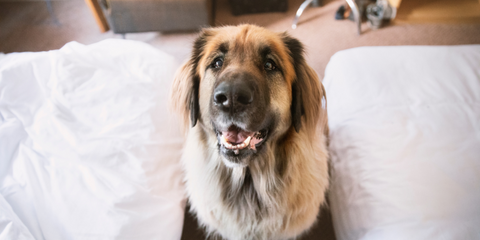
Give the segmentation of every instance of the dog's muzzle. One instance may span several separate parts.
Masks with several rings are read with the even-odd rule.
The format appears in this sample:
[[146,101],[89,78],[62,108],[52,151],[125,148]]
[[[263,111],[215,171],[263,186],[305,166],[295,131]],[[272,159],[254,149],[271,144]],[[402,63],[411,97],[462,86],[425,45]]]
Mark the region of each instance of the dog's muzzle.
[[253,76],[246,73],[235,73],[227,75],[219,81],[213,92],[212,103],[212,122],[216,132],[220,151],[226,161],[226,166],[245,166],[247,157],[255,154],[265,141],[268,135],[268,129],[266,107],[266,97],[261,95],[261,88],[256,84]]

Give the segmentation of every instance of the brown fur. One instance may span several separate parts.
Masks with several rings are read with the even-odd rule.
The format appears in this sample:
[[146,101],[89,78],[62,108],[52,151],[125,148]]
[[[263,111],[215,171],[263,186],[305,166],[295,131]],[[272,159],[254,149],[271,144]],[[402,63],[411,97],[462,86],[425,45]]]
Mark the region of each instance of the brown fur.
[[[228,239],[288,239],[297,236],[305,231],[314,223],[328,186],[328,176],[326,138],[324,134],[328,133],[325,92],[316,74],[306,63],[303,56],[303,47],[300,42],[284,33],[274,33],[262,28],[250,25],[243,25],[236,27],[228,27],[205,29],[195,42],[191,58],[179,71],[174,81],[171,97],[172,106],[183,118],[187,135],[187,139],[182,160],[185,170],[187,191],[192,209],[209,234],[218,234]],[[229,167],[225,165],[217,147],[218,143],[212,123],[212,93],[219,76],[230,71],[247,72],[257,80],[258,87],[264,90],[264,96],[268,97],[265,111],[272,114],[267,116],[274,119],[274,128],[264,145],[263,150],[245,160],[246,167]],[[268,49],[270,57],[275,59],[279,67],[279,71],[269,75],[263,71],[262,49]],[[222,49],[226,54],[224,63],[220,73],[212,72],[208,67]],[[252,116],[248,119],[258,121],[259,116]]]

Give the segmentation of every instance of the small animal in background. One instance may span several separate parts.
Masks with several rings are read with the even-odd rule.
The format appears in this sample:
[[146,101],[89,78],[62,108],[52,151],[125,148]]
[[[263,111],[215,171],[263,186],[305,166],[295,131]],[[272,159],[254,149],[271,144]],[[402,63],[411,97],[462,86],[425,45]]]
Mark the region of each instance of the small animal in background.
[[179,69],[173,83],[171,96],[172,106],[183,118],[187,137],[182,158],[185,173],[186,187],[191,209],[209,235],[219,235],[224,238],[233,240],[256,239],[289,239],[297,237],[310,228],[315,221],[321,205],[325,202],[325,193],[328,187],[327,116],[325,91],[314,70],[305,63],[303,45],[296,39],[285,33],[276,33],[254,25],[241,25],[204,29],[194,43],[191,58]]

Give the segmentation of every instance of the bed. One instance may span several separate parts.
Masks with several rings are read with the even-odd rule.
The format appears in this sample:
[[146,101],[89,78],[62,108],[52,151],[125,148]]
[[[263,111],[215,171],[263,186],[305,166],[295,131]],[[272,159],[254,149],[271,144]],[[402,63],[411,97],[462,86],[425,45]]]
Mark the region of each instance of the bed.
[[[183,140],[178,123],[168,110],[168,93],[173,76],[179,65],[173,57],[141,42],[111,39],[87,46],[73,42],[56,51],[0,55],[0,239],[38,239],[56,240],[85,239],[150,239],[177,240],[181,238],[186,200],[182,180],[180,158]],[[330,130],[331,182],[329,201],[337,239],[347,240],[352,239],[480,239],[480,102],[480,45],[462,46],[435,46],[364,47],[337,52],[327,66],[324,82],[327,93]]]
[[422,46],[366,47],[347,50],[336,53],[327,65],[324,82],[327,93],[330,133],[330,148],[332,172],[330,196],[330,204],[335,231],[338,239],[346,240],[423,239],[480,239],[480,45],[462,46]]
[[0,57],[0,239],[45,239],[49,240],[88,239],[152,239],[179,240],[182,231],[185,203],[181,167],[179,161],[183,139],[175,120],[168,113],[169,86],[178,65],[173,57],[141,42],[111,39],[87,46],[74,42],[69,43],[59,50],[46,52],[6,54]]

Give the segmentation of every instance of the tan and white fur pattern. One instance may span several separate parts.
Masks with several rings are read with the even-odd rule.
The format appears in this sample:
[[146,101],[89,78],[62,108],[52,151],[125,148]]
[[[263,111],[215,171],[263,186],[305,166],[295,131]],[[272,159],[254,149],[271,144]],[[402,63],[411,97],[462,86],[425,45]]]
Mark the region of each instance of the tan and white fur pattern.
[[[295,39],[284,33],[274,33],[262,28],[250,25],[205,29],[196,41],[191,59],[180,69],[174,81],[171,99],[173,108],[183,116],[186,127],[186,141],[182,158],[184,167],[187,193],[192,210],[209,235],[218,235],[230,240],[251,239],[293,239],[308,230],[316,220],[319,210],[325,199],[325,193],[328,187],[327,141],[326,136],[328,132],[325,93],[322,85],[314,71],[305,62],[303,55],[303,46]],[[270,113],[258,119],[273,122],[269,125],[269,135],[258,151],[253,151],[246,157],[233,162],[220,151],[221,146],[215,126],[221,126],[224,122],[212,112],[212,96],[218,81],[229,71],[249,71],[263,87],[265,96],[269,96],[261,110]],[[259,49],[265,47],[271,51],[265,54],[276,63],[274,69],[271,64],[257,65],[265,59]],[[223,63],[212,66],[210,56],[220,51]],[[249,129],[248,121],[233,121],[241,128]]]

